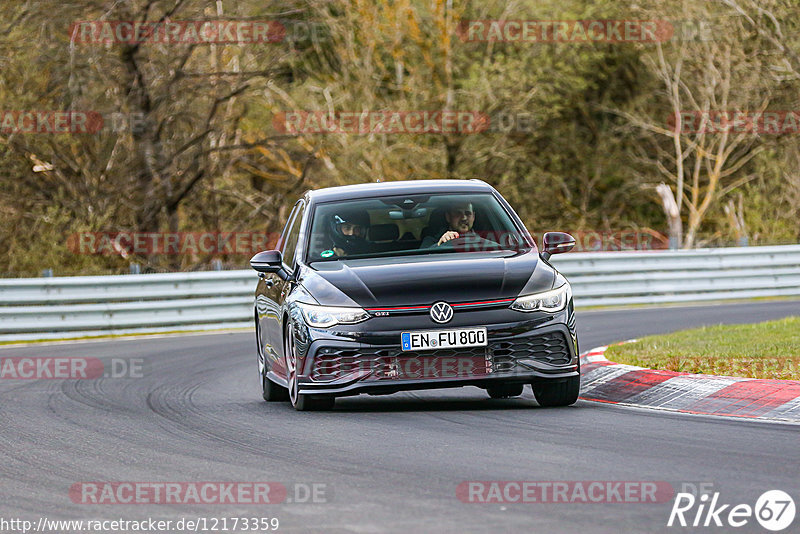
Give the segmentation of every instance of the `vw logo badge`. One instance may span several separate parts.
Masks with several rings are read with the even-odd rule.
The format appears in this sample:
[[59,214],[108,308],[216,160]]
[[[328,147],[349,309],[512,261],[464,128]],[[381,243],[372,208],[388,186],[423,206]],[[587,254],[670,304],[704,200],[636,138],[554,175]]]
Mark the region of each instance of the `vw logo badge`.
[[447,323],[452,319],[453,315],[453,309],[450,305],[445,302],[437,302],[431,307],[430,311],[430,315],[433,321],[440,323]]

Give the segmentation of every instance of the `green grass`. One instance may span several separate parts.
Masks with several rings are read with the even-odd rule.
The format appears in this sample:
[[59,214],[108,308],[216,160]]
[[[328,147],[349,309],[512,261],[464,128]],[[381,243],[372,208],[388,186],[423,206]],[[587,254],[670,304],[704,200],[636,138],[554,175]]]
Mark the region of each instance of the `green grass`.
[[615,362],[644,367],[684,372],[770,379],[787,379],[800,380],[800,317],[790,317],[785,319],[749,325],[719,325],[642,338],[638,341],[609,347],[605,357]]

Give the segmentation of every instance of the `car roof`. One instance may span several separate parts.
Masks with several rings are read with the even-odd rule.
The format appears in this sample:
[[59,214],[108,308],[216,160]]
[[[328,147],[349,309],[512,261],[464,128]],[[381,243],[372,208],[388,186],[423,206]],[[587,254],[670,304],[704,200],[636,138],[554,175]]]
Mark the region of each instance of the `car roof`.
[[493,187],[480,180],[440,179],[442,180],[414,180],[368,183],[333,187],[309,191],[306,194],[310,201],[319,202],[365,198],[388,195],[405,195],[433,193],[485,193],[494,191]]

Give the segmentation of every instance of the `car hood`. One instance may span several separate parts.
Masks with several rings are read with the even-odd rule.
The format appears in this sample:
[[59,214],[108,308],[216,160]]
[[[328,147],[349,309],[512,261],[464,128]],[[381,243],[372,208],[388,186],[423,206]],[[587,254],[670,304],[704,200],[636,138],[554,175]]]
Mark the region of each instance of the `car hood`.
[[556,271],[539,258],[537,252],[523,253],[495,252],[467,256],[463,253],[393,258],[389,261],[385,258],[344,260],[329,262],[318,262],[302,270],[300,282],[320,304],[336,306],[384,307],[399,306],[428,305],[438,301],[459,303],[507,298],[552,289]]

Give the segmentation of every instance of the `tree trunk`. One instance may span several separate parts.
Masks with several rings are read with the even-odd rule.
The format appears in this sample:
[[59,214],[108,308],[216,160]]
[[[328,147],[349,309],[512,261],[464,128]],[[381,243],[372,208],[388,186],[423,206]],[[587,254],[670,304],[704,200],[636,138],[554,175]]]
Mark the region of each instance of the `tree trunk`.
[[680,247],[683,237],[683,229],[679,211],[675,197],[670,187],[663,183],[656,186],[656,191],[661,198],[664,211],[667,218],[669,230],[668,234],[669,238],[669,245],[670,249],[676,249]]

